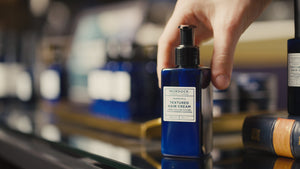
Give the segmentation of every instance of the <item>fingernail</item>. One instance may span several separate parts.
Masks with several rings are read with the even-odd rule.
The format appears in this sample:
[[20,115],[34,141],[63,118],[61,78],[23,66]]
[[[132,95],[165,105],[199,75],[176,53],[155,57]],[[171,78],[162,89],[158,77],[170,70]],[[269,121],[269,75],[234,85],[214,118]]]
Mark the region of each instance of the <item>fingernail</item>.
[[228,87],[230,82],[229,77],[227,75],[221,74],[222,75],[218,75],[216,79],[216,84],[215,84],[217,88],[222,89],[224,89]]

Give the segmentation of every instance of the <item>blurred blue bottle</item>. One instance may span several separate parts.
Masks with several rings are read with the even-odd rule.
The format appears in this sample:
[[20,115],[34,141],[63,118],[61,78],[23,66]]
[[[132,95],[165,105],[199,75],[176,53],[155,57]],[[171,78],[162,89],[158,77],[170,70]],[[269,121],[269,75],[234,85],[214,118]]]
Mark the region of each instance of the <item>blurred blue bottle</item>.
[[162,79],[162,92],[163,102],[162,125],[162,143],[161,147],[163,155],[169,156],[192,157],[201,157],[211,151],[212,145],[212,103],[210,81],[210,69],[206,67],[199,67],[199,48],[194,45],[194,39],[193,32],[194,26],[184,25],[180,25],[180,35],[181,41],[179,46],[175,50],[175,60],[176,68],[163,69],[161,73]]
[[58,46],[54,45],[50,47],[53,53],[53,58],[54,62],[49,65],[46,70],[45,70],[41,73],[40,82],[40,88],[41,96],[47,101],[54,104],[59,102],[60,101],[61,101],[67,97],[67,73],[64,65],[63,62],[62,48]]
[[228,88],[223,90],[220,90],[214,87],[213,90],[213,117],[217,117],[227,113],[238,113],[239,111],[239,91],[236,83],[235,80],[232,80]]
[[234,74],[232,78],[236,81],[238,90],[239,90],[239,112],[248,112],[261,110],[274,111],[276,110],[277,96],[277,79],[275,75],[270,73],[263,73],[259,72],[257,73],[242,73]]
[[38,98],[37,96],[37,92],[35,86],[35,70],[36,72],[35,66],[36,55],[35,55],[37,39],[38,39],[37,34],[34,32],[29,32],[29,31],[23,33],[20,38],[20,52],[19,57],[20,55],[20,61],[21,69],[18,73],[16,77],[16,95],[18,99],[17,103],[20,104],[19,109],[24,112],[29,112],[35,110],[37,105]]

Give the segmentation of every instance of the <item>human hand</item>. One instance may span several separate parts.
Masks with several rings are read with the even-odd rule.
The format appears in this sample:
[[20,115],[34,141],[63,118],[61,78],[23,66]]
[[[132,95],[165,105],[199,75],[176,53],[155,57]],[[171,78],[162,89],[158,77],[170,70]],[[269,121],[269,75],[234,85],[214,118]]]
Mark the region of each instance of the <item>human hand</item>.
[[214,37],[214,46],[211,64],[212,74],[212,81],[215,87],[219,89],[224,89],[228,87],[230,83],[231,75],[233,64],[233,57],[236,45],[241,35],[248,27],[260,14],[271,0],[178,0],[172,15],[158,41],[157,68],[157,73],[160,86],[161,80],[161,69],[165,68],[174,67],[174,48],[179,45],[179,34],[178,25],[194,25],[198,28],[195,29],[195,44],[199,44],[205,40]]

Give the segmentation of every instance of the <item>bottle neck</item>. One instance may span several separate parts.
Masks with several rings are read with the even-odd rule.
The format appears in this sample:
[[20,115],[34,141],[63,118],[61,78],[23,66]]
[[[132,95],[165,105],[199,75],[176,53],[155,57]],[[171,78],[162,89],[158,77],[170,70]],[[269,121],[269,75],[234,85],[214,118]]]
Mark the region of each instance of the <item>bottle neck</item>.
[[178,65],[186,67],[192,67],[196,66],[200,64],[199,52],[199,48],[195,46],[187,46],[179,45],[175,50],[175,64]]
[[199,66],[197,65],[177,65],[176,68],[199,68]]

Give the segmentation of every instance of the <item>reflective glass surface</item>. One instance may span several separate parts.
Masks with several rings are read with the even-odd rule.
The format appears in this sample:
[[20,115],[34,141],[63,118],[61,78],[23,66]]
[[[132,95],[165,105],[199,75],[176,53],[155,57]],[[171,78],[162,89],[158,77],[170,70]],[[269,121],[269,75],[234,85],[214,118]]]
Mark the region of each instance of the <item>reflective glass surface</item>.
[[[240,132],[215,132],[213,142],[214,148],[211,154],[202,158],[178,158],[162,157],[161,150],[160,137],[150,134],[146,137],[132,136],[116,132],[108,131],[94,127],[89,127],[88,122],[85,118],[80,119],[88,125],[78,125],[69,118],[64,117],[54,111],[68,111],[61,108],[55,109],[52,105],[42,104],[39,109],[32,111],[17,110],[7,113],[1,114],[0,145],[5,145],[5,139],[16,137],[15,141],[8,141],[14,145],[18,145],[28,143],[27,147],[33,147],[41,157],[52,151],[57,151],[73,158],[77,160],[92,163],[93,167],[104,168],[121,168],[162,169],[180,169],[184,168],[195,169],[200,169],[255,168],[274,168],[275,165],[284,165],[297,166],[298,164],[292,159],[282,158],[278,158],[271,155],[262,153],[244,151]],[[36,143],[50,146],[50,150],[44,150],[41,146],[37,148]],[[94,120],[101,122],[101,117],[94,116]],[[72,112],[67,112],[70,116],[72,116]],[[70,119],[69,122],[63,119]],[[21,159],[25,156],[20,156]]]

